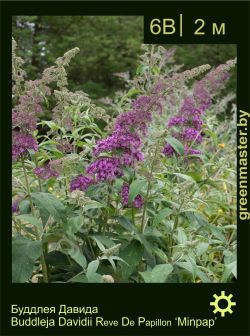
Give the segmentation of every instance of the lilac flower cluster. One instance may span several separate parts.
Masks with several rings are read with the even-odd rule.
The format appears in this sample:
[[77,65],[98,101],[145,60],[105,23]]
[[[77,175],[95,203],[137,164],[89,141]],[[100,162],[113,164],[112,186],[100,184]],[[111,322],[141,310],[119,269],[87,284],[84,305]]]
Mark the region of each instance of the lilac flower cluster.
[[[173,116],[169,121],[167,126],[170,128],[175,127],[179,127],[178,132],[173,132],[173,136],[179,140],[184,143],[185,154],[195,154],[192,149],[192,146],[202,142],[201,130],[203,122],[202,120],[202,116],[204,112],[204,109],[200,109],[200,104],[198,107],[193,96],[187,96],[184,100],[180,110],[181,115]],[[163,151],[164,155],[170,156],[174,154],[175,152],[171,145],[167,143]],[[204,101],[202,103],[205,108]]]
[[187,143],[191,142],[195,142],[195,141],[200,143],[202,140],[202,136],[200,134],[200,129],[196,129],[191,127],[186,127],[183,131],[178,134],[179,139],[180,139]]
[[132,110],[126,113],[122,113],[117,117],[115,125],[115,130],[120,133],[133,132],[136,134],[142,133],[145,136],[147,133],[148,123],[152,121],[152,115],[151,108],[155,108],[157,104],[158,105],[156,96],[140,96],[134,101],[132,106]]
[[[130,111],[120,114],[116,119],[112,134],[106,138],[98,141],[93,151],[93,154],[97,159],[87,167],[86,172],[92,178],[91,183],[97,183],[105,181],[111,181],[123,175],[123,168],[126,166],[134,166],[139,161],[144,161],[144,154],[141,152],[142,138],[146,136],[148,129],[148,125],[152,120],[152,115],[153,111],[161,112],[162,108],[161,103],[159,99],[159,95],[156,94],[152,96],[141,96],[134,101]],[[77,184],[75,182],[79,179],[77,178],[71,182],[71,190],[75,188]],[[108,157],[100,156],[100,154],[109,155]],[[81,181],[84,175],[80,175],[80,179]],[[134,202],[139,204],[139,200]]]
[[[185,155],[199,154],[202,152],[197,149],[193,149],[192,147],[202,142],[202,128],[203,122],[202,118],[206,110],[211,107],[212,99],[218,92],[218,90],[224,87],[226,81],[229,77],[228,71],[234,66],[236,61],[232,60],[212,70],[201,80],[195,83],[192,94],[185,97],[178,114],[170,118],[166,127],[173,128],[178,127],[178,131],[172,133],[174,137],[184,143],[184,147]],[[163,150],[164,155],[170,156],[174,154],[175,151],[168,142]]]
[[[128,207],[129,207],[128,201],[129,197],[129,185],[126,183],[124,183],[122,187],[121,193],[122,201],[123,206]],[[141,208],[143,206],[144,202],[144,201],[141,195],[139,193],[135,198],[133,202],[132,201],[132,206],[135,208]]]
[[89,176],[79,175],[71,181],[70,187],[70,191],[78,190],[85,191],[90,185],[94,183],[94,182],[93,178]]
[[181,124],[187,123],[188,119],[184,117],[180,116],[174,116],[169,120],[168,125],[168,127],[170,127]]
[[90,164],[86,170],[87,174],[94,176],[95,181],[101,182],[102,181],[112,181],[116,178],[122,176],[122,172],[119,158],[114,157],[110,158],[111,157],[107,157],[103,158],[98,158],[97,160]]
[[35,168],[33,171],[39,178],[44,179],[48,179],[52,177],[57,177],[59,176],[59,172],[52,169],[50,163],[46,163],[46,164],[40,167]]
[[113,134],[105,139],[101,140],[97,142],[97,145],[93,152],[94,155],[96,156],[102,152],[109,152],[113,150],[125,149],[132,153],[136,153],[141,145],[141,141],[139,137],[135,134],[128,132],[124,133],[116,131]]
[[148,129],[148,125],[152,120],[152,110],[155,109],[159,110],[160,105],[155,96],[141,96],[133,102],[131,111],[119,115],[116,120],[113,133],[106,139],[98,141],[93,153],[96,156],[102,153],[110,153],[119,159],[121,166],[126,165],[134,165],[138,161],[143,160],[143,155],[140,149],[142,144],[141,136],[146,136]]
[[12,160],[15,161],[22,156],[28,153],[29,149],[30,150],[38,151],[38,144],[36,140],[32,135],[23,133],[17,131],[13,131],[12,134]]
[[32,171],[40,178],[43,179],[47,179],[60,176],[61,173],[63,168],[63,161],[62,159],[59,159],[55,160],[51,160],[48,162],[46,162],[43,166],[37,167]]

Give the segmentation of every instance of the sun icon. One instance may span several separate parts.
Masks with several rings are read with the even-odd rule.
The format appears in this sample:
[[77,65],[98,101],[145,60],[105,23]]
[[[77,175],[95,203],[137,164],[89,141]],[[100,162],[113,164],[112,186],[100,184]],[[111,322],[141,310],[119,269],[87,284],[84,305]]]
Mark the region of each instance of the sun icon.
[[[213,313],[221,313],[221,316],[224,317],[226,312],[230,313],[231,314],[233,313],[233,309],[232,311],[231,307],[236,305],[236,302],[232,302],[231,300],[233,296],[232,294],[231,294],[227,296],[225,295],[225,291],[221,291],[221,295],[219,296],[215,294],[213,296],[215,300],[212,302],[210,302],[210,306],[214,306],[215,308],[213,311]],[[222,308],[222,303],[225,307]]]

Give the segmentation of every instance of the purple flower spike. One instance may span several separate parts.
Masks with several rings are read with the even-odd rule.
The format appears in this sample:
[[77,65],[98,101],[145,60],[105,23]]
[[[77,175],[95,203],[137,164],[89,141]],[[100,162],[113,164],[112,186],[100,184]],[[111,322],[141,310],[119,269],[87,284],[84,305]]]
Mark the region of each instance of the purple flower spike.
[[94,181],[92,177],[81,175],[79,175],[71,181],[70,187],[70,191],[79,190],[84,191],[92,184],[94,184]]
[[184,129],[183,133],[178,136],[185,141],[185,142],[190,143],[195,141],[200,143],[202,140],[202,135],[201,137],[200,132],[193,128],[189,127],[188,127]]
[[178,116],[173,116],[175,117],[171,117],[168,122],[167,126],[170,127],[177,125],[182,125],[187,123],[188,119],[184,117]]
[[[122,187],[121,193],[122,201],[123,206],[128,207],[129,207],[128,203],[129,195],[129,185],[125,183],[124,183]],[[139,193],[135,198],[133,202],[132,203],[132,207],[137,208],[141,208],[143,206],[144,202],[144,201],[141,195]]]
[[[178,114],[170,118],[167,127],[171,128],[171,127],[175,126],[179,128],[177,132],[171,133],[174,137],[183,142],[185,150],[185,155],[195,154],[199,154],[202,152],[197,149],[190,149],[190,144],[195,145],[202,142],[201,132],[203,123],[202,117],[207,109],[211,107],[212,103],[212,98],[217,94],[219,89],[223,88],[225,82],[229,77],[228,71],[235,65],[236,60],[231,60],[224,64],[220,65],[216,68],[211,70],[202,80],[195,82],[192,93],[184,98]],[[163,151],[163,153],[168,156],[174,155],[175,150],[167,143]]]
[[184,151],[185,149],[185,155],[198,155],[202,153],[201,150],[189,148],[188,146],[185,146]]
[[137,150],[140,147],[141,143],[140,138],[136,135],[128,132],[128,133],[123,134],[118,132],[114,132],[112,135],[103,140],[98,141],[93,153],[96,156],[102,152],[109,152],[116,149],[130,149],[132,152]]
[[140,208],[144,205],[144,201],[141,195],[137,195],[134,200],[133,203],[132,203],[135,208]]
[[164,154],[167,156],[170,156],[174,154],[175,152],[175,151],[171,145],[167,143],[164,148],[162,152]]
[[86,169],[87,173],[95,177],[96,182],[106,181],[111,181],[118,177],[122,176],[123,175],[122,171],[120,167],[120,160],[117,158],[99,158],[94,162]]
[[13,131],[12,134],[12,160],[15,161],[21,157],[23,155],[27,154],[28,152],[28,150],[32,150],[37,151],[38,149],[38,144],[36,140],[32,135],[28,134],[24,134],[19,132]]

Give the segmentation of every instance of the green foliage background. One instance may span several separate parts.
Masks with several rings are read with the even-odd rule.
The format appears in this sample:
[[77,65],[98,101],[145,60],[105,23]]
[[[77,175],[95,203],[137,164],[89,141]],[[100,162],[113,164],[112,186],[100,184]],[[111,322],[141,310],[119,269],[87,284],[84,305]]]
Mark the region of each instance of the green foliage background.
[[[28,64],[26,70],[29,78],[33,79],[45,68],[51,65],[56,58],[62,55],[68,50],[76,46],[80,48],[80,55],[71,64],[69,76],[71,90],[81,89],[94,98],[110,95],[121,87],[122,83],[113,73],[129,71],[133,76],[136,68],[136,61],[141,52],[140,47],[143,42],[143,17],[129,16],[14,16],[13,21],[13,34],[20,48],[20,55]],[[184,64],[183,69],[191,68],[200,64],[208,63],[213,66],[224,62],[229,59],[236,57],[236,46],[232,44],[188,44],[178,46],[175,57],[178,64]],[[236,87],[236,72],[234,72],[228,86],[229,91]]]

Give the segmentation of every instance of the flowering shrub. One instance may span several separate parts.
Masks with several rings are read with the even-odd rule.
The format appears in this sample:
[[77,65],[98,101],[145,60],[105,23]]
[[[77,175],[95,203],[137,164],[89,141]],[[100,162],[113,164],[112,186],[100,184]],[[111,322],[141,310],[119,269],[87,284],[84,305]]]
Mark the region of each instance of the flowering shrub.
[[[223,90],[236,61],[230,60],[212,70],[209,65],[202,65],[190,70],[183,71],[174,61],[175,50],[156,46],[143,46],[144,51],[133,79],[127,74],[115,74],[125,81],[125,92],[118,92],[113,99],[108,98],[94,104],[84,92],[72,92],[68,90],[66,68],[80,49],[74,48],[55,61],[55,65],[45,70],[39,79],[32,81],[26,79],[22,60],[17,55],[17,45],[13,39],[13,102],[12,121],[13,201],[12,205],[13,245],[13,282],[137,282],[231,282],[236,278],[236,195],[234,147],[234,122],[220,122],[217,114],[224,115],[235,95],[223,96]],[[231,104],[231,113],[234,118],[235,107]]]

